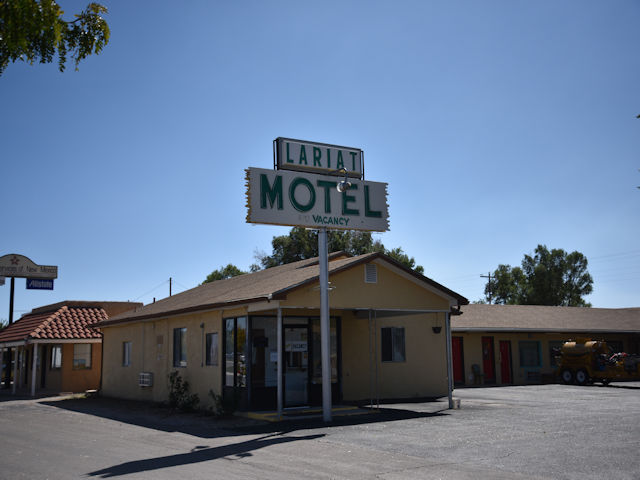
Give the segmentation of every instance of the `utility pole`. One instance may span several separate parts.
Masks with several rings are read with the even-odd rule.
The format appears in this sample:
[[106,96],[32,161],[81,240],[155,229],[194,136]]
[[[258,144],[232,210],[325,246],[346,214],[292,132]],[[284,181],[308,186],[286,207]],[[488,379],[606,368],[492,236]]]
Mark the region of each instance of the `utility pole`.
[[[492,302],[492,286],[491,282],[492,276],[491,272],[489,272],[488,275],[480,275],[481,278],[488,278],[488,292],[489,304],[493,303]],[[495,280],[495,275],[494,278]]]
[[172,296],[172,277],[170,277],[169,282],[169,296]]

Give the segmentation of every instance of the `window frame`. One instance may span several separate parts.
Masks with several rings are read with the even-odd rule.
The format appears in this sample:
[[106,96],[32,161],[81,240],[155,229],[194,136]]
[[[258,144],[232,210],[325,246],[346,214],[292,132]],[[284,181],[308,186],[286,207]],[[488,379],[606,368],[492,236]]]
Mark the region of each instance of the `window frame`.
[[[381,363],[402,363],[406,362],[406,336],[405,327],[381,327]],[[391,342],[386,346],[385,342]]]
[[[73,343],[73,359],[72,370],[88,370],[92,369],[92,355],[93,351],[91,343]],[[80,348],[78,347],[84,347],[88,347],[88,354],[85,352],[77,352]],[[80,364],[79,361],[84,359],[89,361],[83,365]]]
[[[518,342],[519,356],[519,362],[520,368],[541,368],[542,366],[541,341],[537,340],[521,340]],[[523,353],[524,351],[523,346],[530,346],[535,345],[536,354],[537,358],[537,364],[531,364],[531,365],[523,363]]]
[[[50,370],[60,370],[62,367],[62,344],[55,344],[51,346],[50,365]],[[58,359],[58,363],[56,366],[55,358],[56,360],[55,353],[57,350],[59,353]]]
[[187,367],[187,329],[186,327],[178,327],[173,329],[173,367],[178,368],[183,368]]
[[132,341],[123,341],[123,350],[122,365],[123,367],[127,367],[131,366]]
[[[219,332],[210,332],[205,334],[205,366],[219,366]],[[215,355],[211,354],[215,353]]]

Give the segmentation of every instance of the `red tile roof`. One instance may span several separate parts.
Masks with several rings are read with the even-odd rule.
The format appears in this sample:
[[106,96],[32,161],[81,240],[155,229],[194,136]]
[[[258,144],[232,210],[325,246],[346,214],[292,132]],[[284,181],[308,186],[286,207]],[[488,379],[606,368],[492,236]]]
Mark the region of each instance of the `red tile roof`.
[[101,338],[100,331],[89,326],[109,318],[103,308],[77,307],[63,305],[56,310],[44,313],[32,313],[26,315],[0,332],[0,343],[20,341],[28,339],[46,339],[50,340],[88,339]]

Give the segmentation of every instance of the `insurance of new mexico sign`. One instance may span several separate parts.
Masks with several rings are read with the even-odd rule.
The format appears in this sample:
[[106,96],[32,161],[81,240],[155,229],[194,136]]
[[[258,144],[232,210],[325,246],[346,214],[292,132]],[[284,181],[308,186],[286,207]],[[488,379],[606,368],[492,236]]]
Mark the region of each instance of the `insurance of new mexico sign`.
[[350,230],[385,231],[389,230],[387,196],[387,184],[350,178],[351,188],[339,193],[336,188],[338,184],[344,177],[296,171],[250,168],[246,170],[248,211],[247,222],[254,223]]

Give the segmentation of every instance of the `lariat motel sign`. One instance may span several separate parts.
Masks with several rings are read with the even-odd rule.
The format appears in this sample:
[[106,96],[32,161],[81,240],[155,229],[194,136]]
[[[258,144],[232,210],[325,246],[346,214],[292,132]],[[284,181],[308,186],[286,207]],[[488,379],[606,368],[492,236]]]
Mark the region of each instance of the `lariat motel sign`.
[[[274,170],[250,167],[246,169],[248,214],[247,222],[254,223],[321,228],[370,231],[388,231],[387,183],[365,181],[362,150],[347,147],[296,140],[279,137],[275,142],[276,161]],[[336,186],[345,179],[347,175],[351,186],[339,193]]]

